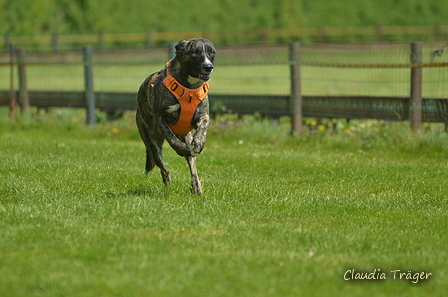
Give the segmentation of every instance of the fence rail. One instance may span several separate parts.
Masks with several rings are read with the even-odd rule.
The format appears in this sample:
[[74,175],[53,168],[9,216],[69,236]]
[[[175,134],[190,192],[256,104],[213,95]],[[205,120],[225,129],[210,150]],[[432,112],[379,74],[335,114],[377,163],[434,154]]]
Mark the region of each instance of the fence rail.
[[420,40],[429,41],[440,41],[448,39],[448,25],[422,26],[379,26],[344,27],[285,28],[269,28],[254,30],[226,31],[200,31],[178,32],[160,32],[152,31],[136,33],[110,33],[100,32],[96,34],[45,35],[27,36],[13,36],[9,33],[5,34],[3,40],[0,40],[0,48],[7,50],[9,42],[19,46],[35,47],[41,49],[78,49],[84,45],[91,44],[100,49],[110,48],[125,44],[141,44],[148,48],[156,44],[174,42],[199,36],[213,40],[218,44],[262,42],[263,43],[293,41],[293,40],[324,43],[329,42],[361,42],[380,42]]
[[[325,62],[328,57],[335,57],[334,47],[328,48],[320,46],[316,48],[310,45],[302,45],[293,42],[289,47],[270,47],[273,58],[283,61],[275,63],[265,56],[265,49],[256,52],[252,48],[243,50],[253,54],[254,62],[247,63],[248,67],[257,66],[256,62],[260,56],[267,61],[268,67],[290,67],[289,76],[291,93],[282,95],[270,94],[249,94],[211,93],[211,113],[231,112],[241,114],[250,114],[257,113],[271,117],[290,116],[294,119],[292,131],[300,131],[301,117],[330,118],[343,118],[347,119],[364,118],[404,121],[411,121],[414,130],[418,130],[421,122],[442,122],[448,126],[448,89],[446,85],[448,77],[448,61],[429,61],[432,54],[419,43],[413,43],[412,48],[408,46],[408,60],[397,63],[392,59],[387,63],[374,63],[370,61],[359,63],[346,48],[336,48],[345,55],[340,59],[332,63]],[[35,62],[41,60],[40,56],[30,57],[29,62],[24,56],[23,50],[11,52],[9,64],[5,59],[1,60],[0,69],[19,69],[19,83],[10,82],[11,90],[0,90],[0,105],[9,105],[10,109],[20,103],[22,109],[26,109],[24,98],[27,98],[28,105],[40,108],[62,107],[85,108],[91,119],[94,108],[110,113],[120,110],[136,110],[136,92],[123,92],[101,91],[93,89],[91,69],[102,66],[111,67],[118,65],[123,66],[142,67],[133,60],[128,63],[121,61],[111,64],[87,57],[89,51],[84,49],[84,58],[71,52],[68,56],[46,55],[46,62]],[[380,69],[404,69],[409,71],[408,81],[409,89],[408,96],[373,95],[366,93],[355,95],[340,94],[332,95],[306,94],[301,86],[304,82],[302,67],[326,70],[336,68],[335,76],[336,86],[345,80],[337,76],[346,68],[355,69],[360,68],[368,73]],[[74,68],[84,67],[85,79],[85,91],[35,90],[26,88],[26,69],[38,65],[46,65],[50,67],[57,65]],[[425,82],[422,78],[422,69],[437,69],[441,69],[441,77],[437,79],[433,77]],[[442,96],[422,96],[422,86],[426,83],[431,83],[431,88],[440,89]],[[240,57],[239,52],[236,58],[225,58],[222,67],[240,67],[239,61],[248,60]],[[320,59],[307,57],[306,53],[324,51],[328,55]],[[306,77],[306,82],[319,82],[323,77]],[[115,61],[118,51],[107,54]],[[224,56],[231,52],[232,48],[226,48],[222,50]],[[166,48],[165,53],[160,59],[165,61],[167,54]],[[354,63],[344,62],[347,56]],[[159,49],[155,54],[162,55]],[[285,56],[282,51],[290,52]],[[11,81],[16,75],[11,75]],[[140,82],[145,78],[139,77]],[[426,53],[422,59],[422,52]]]
[[[405,121],[410,120],[410,99],[405,97],[378,97],[372,96],[368,97],[346,96],[302,96],[302,113],[304,117],[325,118],[337,118],[352,119],[357,118],[390,120],[395,121]],[[212,108],[211,113],[219,113],[228,112],[242,114],[250,114],[259,113],[260,115],[272,117],[292,116],[293,112],[290,107],[292,104],[290,96],[231,95],[214,94],[211,99],[216,102],[220,102],[221,106],[225,106],[225,110]],[[86,108],[86,101],[84,92],[78,92],[70,91],[66,92],[54,91],[30,91],[31,106],[45,109],[56,107]],[[95,92],[95,101],[97,109],[108,112],[114,112],[118,110],[137,110],[136,93]],[[425,98],[422,104],[422,122],[439,122],[448,123],[448,99],[438,98]],[[0,91],[0,106],[9,105],[10,91]],[[20,93],[16,91],[16,98]]]

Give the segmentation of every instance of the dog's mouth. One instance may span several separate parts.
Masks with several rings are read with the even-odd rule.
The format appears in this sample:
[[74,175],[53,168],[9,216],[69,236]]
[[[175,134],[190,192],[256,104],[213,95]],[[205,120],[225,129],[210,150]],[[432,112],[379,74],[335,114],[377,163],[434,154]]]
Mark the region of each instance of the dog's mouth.
[[198,73],[198,78],[204,81],[208,81],[210,78],[210,74],[208,74]]

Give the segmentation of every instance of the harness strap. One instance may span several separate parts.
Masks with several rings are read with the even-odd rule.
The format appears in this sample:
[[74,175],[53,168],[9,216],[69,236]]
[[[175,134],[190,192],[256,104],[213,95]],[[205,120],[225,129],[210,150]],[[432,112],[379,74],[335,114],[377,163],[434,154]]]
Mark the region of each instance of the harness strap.
[[178,121],[174,124],[168,123],[172,131],[176,134],[184,135],[191,131],[194,128],[191,124],[194,114],[198,106],[207,95],[209,88],[209,84],[207,83],[196,89],[190,89],[186,88],[182,85],[170,74],[169,67],[171,60],[166,65],[166,77],[163,82],[164,86],[175,96],[178,101],[180,105],[180,113]]

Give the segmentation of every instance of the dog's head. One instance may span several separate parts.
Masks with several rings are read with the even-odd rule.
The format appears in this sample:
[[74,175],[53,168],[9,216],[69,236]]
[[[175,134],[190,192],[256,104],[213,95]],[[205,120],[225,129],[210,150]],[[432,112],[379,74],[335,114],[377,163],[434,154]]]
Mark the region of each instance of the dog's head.
[[213,65],[214,60],[216,51],[213,45],[209,40],[201,38],[192,38],[194,39],[180,41],[176,46],[176,58],[182,63],[183,70],[187,72],[188,76],[194,79],[197,79],[203,82],[207,82],[210,78],[210,75],[213,71],[214,66]]

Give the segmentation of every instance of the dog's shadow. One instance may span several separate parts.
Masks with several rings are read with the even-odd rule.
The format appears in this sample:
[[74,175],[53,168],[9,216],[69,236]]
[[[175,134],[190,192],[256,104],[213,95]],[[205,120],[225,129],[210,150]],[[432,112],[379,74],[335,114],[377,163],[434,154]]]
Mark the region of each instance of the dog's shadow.
[[143,186],[141,186],[137,187],[131,188],[125,191],[106,191],[104,192],[106,197],[110,199],[114,199],[126,197],[130,198],[143,197],[161,197],[161,195],[163,191],[156,191],[152,188]]
[[133,197],[137,196],[141,196],[150,197],[154,196],[154,190],[149,187],[145,186],[141,186],[137,187],[129,189],[125,192],[127,196],[133,196]]

